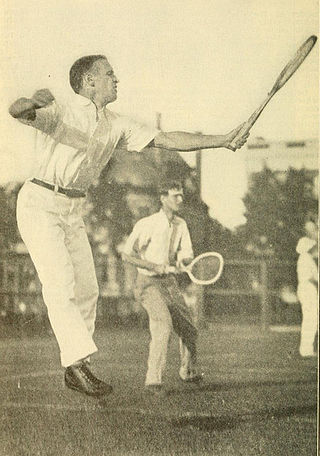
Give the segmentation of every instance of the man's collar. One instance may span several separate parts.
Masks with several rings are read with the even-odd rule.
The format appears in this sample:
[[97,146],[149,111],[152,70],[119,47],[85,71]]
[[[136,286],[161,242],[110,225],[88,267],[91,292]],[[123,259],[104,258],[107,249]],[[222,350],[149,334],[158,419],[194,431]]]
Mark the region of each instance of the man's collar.
[[173,216],[171,220],[168,219],[168,217],[162,207],[159,212],[159,213],[163,219],[165,219],[169,225],[171,224],[175,224],[177,222],[177,218],[176,214],[173,214]]
[[77,105],[82,106],[91,106],[95,108],[95,105],[90,99],[79,94],[74,93],[74,100]]

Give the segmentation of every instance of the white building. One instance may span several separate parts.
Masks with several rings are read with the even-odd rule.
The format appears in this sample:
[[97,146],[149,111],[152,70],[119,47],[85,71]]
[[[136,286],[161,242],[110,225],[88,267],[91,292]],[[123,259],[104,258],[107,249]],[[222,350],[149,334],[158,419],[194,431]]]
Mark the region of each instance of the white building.
[[319,167],[318,155],[319,147],[318,140],[314,139],[295,141],[269,141],[259,137],[248,141],[247,147],[243,151],[246,165],[247,175],[260,171],[265,166],[275,171],[285,172],[289,168],[301,169],[304,168],[308,170],[313,171],[317,174]]

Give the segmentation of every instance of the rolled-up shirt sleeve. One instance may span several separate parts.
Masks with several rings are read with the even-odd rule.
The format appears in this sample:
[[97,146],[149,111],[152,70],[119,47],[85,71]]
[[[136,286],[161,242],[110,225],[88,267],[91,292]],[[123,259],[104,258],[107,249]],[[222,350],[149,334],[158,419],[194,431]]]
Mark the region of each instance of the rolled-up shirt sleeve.
[[129,151],[135,151],[139,152],[151,142],[159,132],[158,128],[151,127],[140,123],[127,117],[122,117],[121,121],[123,134],[121,144]]
[[180,247],[177,253],[177,261],[180,262],[185,259],[192,259],[194,256],[190,234],[187,226],[186,223],[183,223],[182,228],[182,234],[181,238]]

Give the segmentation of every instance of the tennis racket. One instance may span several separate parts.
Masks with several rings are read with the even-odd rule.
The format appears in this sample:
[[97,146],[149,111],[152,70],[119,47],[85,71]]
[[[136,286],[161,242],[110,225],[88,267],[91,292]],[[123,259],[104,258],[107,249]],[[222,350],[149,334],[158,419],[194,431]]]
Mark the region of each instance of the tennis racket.
[[[192,262],[187,266],[180,268],[181,271],[186,272],[193,283],[200,285],[209,285],[214,283],[218,280],[222,273],[224,263],[223,258],[220,253],[214,252],[206,252],[194,258]],[[171,272],[177,272],[177,268],[171,268]]]
[[259,107],[252,114],[228,147],[230,149],[234,151],[236,150],[236,144],[239,138],[248,133],[259,117],[264,109],[271,99],[279,90],[287,82],[300,66],[308,55],[314,46],[317,40],[317,36],[313,35],[306,40],[298,50],[292,59],[288,63],[281,72],[272,88],[267,97]]

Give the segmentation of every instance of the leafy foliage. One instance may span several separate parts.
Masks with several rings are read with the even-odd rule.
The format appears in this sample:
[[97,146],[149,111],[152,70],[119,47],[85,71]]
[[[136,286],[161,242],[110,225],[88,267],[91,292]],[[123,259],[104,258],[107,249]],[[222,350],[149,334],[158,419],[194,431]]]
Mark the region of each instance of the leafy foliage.
[[102,173],[96,185],[90,192],[90,199],[92,206],[88,219],[94,222],[96,226],[101,225],[106,226],[112,240],[112,247],[115,251],[124,237],[129,234],[134,224],[137,220],[158,210],[160,204],[157,194],[157,187],[162,178],[170,178],[179,180],[184,183],[186,196],[186,203],[181,214],[188,223],[196,252],[205,250],[208,242],[208,228],[211,222],[208,212],[208,208],[200,199],[195,177],[193,171],[178,154],[164,151],[160,155],[156,149],[148,149],[142,154],[135,154],[118,151]]
[[2,249],[6,249],[17,242],[20,238],[17,227],[15,212],[16,214],[16,201],[18,192],[21,186],[20,184],[11,184],[5,187],[0,187],[0,245]]
[[252,183],[248,192],[244,199],[246,210],[247,223],[238,230],[237,234],[250,252],[273,255],[278,259],[291,260],[295,258],[295,248],[298,240],[304,233],[304,223],[309,218],[316,218],[318,202],[313,191],[313,183],[314,175],[305,169],[298,170],[290,168],[283,176],[265,167],[261,172],[252,176]]

